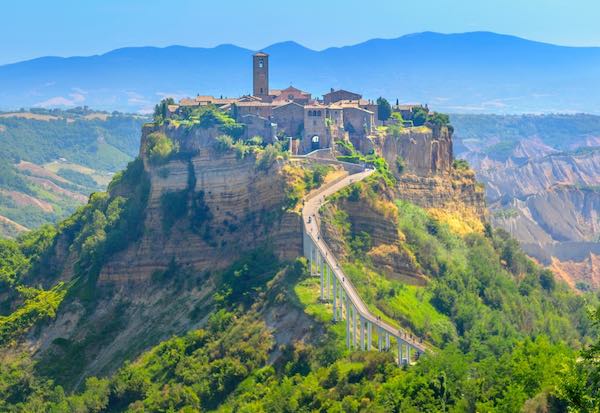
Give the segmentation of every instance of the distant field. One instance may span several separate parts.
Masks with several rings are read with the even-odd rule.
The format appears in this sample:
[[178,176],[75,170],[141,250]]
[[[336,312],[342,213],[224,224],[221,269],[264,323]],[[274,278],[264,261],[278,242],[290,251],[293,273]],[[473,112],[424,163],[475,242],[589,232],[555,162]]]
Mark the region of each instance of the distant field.
[[30,119],[42,121],[58,120],[60,118],[56,116],[50,115],[39,114],[26,112],[13,112],[11,113],[4,113],[0,114],[0,118],[17,118]]
[[116,172],[120,170],[137,155],[141,125],[148,120],[138,115],[111,114],[79,108],[71,111],[45,111],[0,113],[0,202],[0,236],[14,236],[24,230],[63,219],[85,202],[91,192],[104,190]]

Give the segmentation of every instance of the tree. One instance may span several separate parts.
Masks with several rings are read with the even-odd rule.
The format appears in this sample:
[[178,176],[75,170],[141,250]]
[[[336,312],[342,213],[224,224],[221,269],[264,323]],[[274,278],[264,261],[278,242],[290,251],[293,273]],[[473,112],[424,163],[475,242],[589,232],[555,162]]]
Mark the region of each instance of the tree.
[[169,98],[162,99],[160,103],[155,106],[154,115],[154,120],[158,122],[160,122],[167,118],[168,114],[168,107],[169,105],[173,105],[175,104],[174,99],[169,97]]
[[[600,339],[597,342],[581,352],[581,358],[572,362],[571,366],[563,377],[557,391],[559,399],[566,401],[570,412],[596,412],[600,411]],[[597,328],[600,327],[600,307],[590,313],[593,325]]]
[[414,126],[420,126],[424,125],[427,120],[428,112],[429,111],[422,107],[417,107],[413,109],[413,119]]
[[376,102],[378,106],[378,119],[381,121],[386,121],[391,116],[391,112],[392,112],[390,103],[384,98],[383,97],[379,97]]

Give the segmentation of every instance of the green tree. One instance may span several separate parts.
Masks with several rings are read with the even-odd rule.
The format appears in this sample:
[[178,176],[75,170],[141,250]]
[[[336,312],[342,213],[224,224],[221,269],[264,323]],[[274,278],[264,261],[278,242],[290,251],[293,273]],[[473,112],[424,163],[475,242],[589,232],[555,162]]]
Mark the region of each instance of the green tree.
[[391,115],[392,111],[390,103],[384,98],[383,97],[379,97],[376,102],[378,106],[378,119],[381,121],[385,121],[389,119]]
[[413,109],[413,113],[412,114],[414,126],[421,126],[425,124],[427,120],[428,114],[428,110],[420,106]]

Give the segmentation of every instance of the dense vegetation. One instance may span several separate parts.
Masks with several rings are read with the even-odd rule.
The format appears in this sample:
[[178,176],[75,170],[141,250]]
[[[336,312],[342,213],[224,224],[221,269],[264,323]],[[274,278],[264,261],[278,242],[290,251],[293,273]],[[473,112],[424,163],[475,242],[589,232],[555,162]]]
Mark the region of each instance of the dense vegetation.
[[[332,323],[331,306],[318,301],[318,279],[309,277],[305,259],[281,263],[264,244],[223,271],[210,273],[215,286],[214,301],[203,327],[161,342],[108,377],[91,377],[71,395],[55,382],[60,374],[82,359],[81,349],[74,344],[68,353],[39,365],[14,344],[26,333],[55,315],[61,304],[76,298],[88,311],[97,299],[96,278],[107,259],[141,235],[149,187],[142,160],[132,161],[123,173],[116,174],[106,193],[93,193],[88,204],[55,228],[47,226],[11,241],[0,241],[0,411],[100,412],[104,411],[171,412],[217,411],[226,412],[356,412],[485,411],[514,412],[526,408],[533,411],[598,411],[600,375],[598,329],[600,309],[590,317],[586,310],[598,306],[598,295],[575,295],[526,257],[506,233],[489,229],[458,234],[444,221],[407,201],[383,199],[394,179],[385,161],[373,155],[360,155],[349,145],[341,147],[359,162],[371,162],[379,172],[333,197],[325,211],[328,222],[340,231],[340,245],[348,258],[342,265],[373,312],[427,340],[437,350],[421,358],[416,365],[399,369],[392,353],[348,352],[344,345],[344,325]],[[418,272],[431,280],[426,286],[413,286],[383,275],[371,259],[375,241],[368,232],[356,225],[346,206],[359,202],[362,208],[381,215],[384,223],[398,237],[397,248]],[[191,173],[187,188],[163,200],[163,230],[171,227],[184,214],[191,213],[198,228],[208,219],[201,194],[194,194],[195,178]],[[270,166],[283,148],[224,135],[215,141],[216,156],[233,150],[241,160],[254,153],[259,171]],[[286,166],[291,182],[288,208],[296,207],[303,194],[322,183],[330,167],[303,168]],[[73,281],[64,285],[48,274],[53,248],[60,239],[76,257]],[[178,155],[178,146],[164,135],[156,134],[148,147],[157,163]],[[153,275],[153,282],[164,283],[178,267],[174,261],[164,273]],[[282,317],[292,314],[294,322],[277,325]],[[51,288],[31,288],[42,282]]]

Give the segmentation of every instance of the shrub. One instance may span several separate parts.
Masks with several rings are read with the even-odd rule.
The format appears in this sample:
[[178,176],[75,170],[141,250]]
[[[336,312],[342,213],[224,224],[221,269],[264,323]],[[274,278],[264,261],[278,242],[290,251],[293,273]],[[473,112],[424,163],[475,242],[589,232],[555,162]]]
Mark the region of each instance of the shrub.
[[147,136],[147,142],[146,153],[150,161],[154,163],[158,163],[166,161],[171,154],[177,151],[177,147],[172,140],[167,137],[164,133],[160,132],[153,132]]
[[452,167],[456,170],[466,170],[470,169],[470,167],[467,161],[463,159],[454,159],[453,162]]
[[404,159],[399,155],[396,158],[396,167],[399,174],[402,174],[404,171],[406,167],[406,163]]

